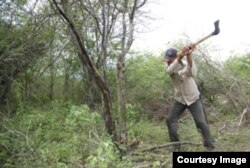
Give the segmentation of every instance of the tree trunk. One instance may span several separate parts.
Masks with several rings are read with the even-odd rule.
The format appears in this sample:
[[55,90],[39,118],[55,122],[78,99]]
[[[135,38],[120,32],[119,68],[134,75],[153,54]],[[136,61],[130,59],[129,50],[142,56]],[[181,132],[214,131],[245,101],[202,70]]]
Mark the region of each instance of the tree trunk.
[[[133,42],[134,26],[134,18],[138,3],[138,0],[133,1],[133,6],[130,12],[129,11],[129,6],[128,8],[129,1],[125,0],[123,5],[122,16],[122,29],[121,48],[121,52],[118,58],[117,65],[117,85],[118,91],[117,89],[118,103],[118,110],[120,118],[120,122],[119,128],[122,134],[121,135],[123,138],[125,135],[125,142],[127,139],[126,116],[126,106],[125,85],[125,57],[130,49],[131,46]],[[127,14],[129,17],[129,21],[127,24],[127,17],[126,19]],[[142,4],[146,3],[144,1]]]
[[69,73],[67,69],[65,70],[64,79],[64,83],[63,94],[64,100],[66,103],[69,99]]
[[87,83],[88,91],[87,98],[88,106],[93,109],[95,105],[94,102],[94,94],[95,84],[91,76],[88,76]]
[[112,110],[111,105],[110,92],[108,87],[100,75],[100,74],[93,63],[88,54],[82,41],[85,40],[80,37],[80,34],[76,28],[75,25],[68,15],[67,13],[67,5],[65,5],[66,1],[64,2],[63,6],[66,7],[64,10],[65,12],[63,12],[56,2],[56,0],[52,0],[56,8],[61,15],[66,21],[68,23],[69,27],[72,32],[74,38],[73,39],[75,47],[78,51],[78,55],[83,65],[86,66],[89,75],[93,76],[95,82],[102,94],[103,102],[103,118],[105,123],[105,127],[107,131],[111,136],[113,141],[117,141],[117,138],[115,130],[115,124],[112,118],[111,111]]
[[0,83],[0,106],[1,108],[5,106],[6,104],[7,106],[7,100],[10,92],[12,81],[11,83],[10,77],[5,75],[4,73],[2,76],[1,74]]
[[125,64],[123,58],[125,57],[121,57],[122,60],[119,60],[117,64],[117,85],[118,91],[117,89],[118,103],[119,121],[119,127],[120,133],[121,135],[119,136],[123,137],[122,143],[127,143],[127,138],[126,121],[126,105],[125,88],[125,68]]
[[50,71],[50,84],[49,89],[50,87],[49,92],[49,96],[51,102],[53,99],[54,85],[54,72],[55,74],[54,70],[54,66],[52,62],[53,62],[52,54],[50,54],[50,64],[51,62]]
[[11,89],[13,77],[8,74],[0,74],[0,112],[2,112],[7,115],[8,118],[12,113],[14,111],[14,107],[11,107],[9,100]]

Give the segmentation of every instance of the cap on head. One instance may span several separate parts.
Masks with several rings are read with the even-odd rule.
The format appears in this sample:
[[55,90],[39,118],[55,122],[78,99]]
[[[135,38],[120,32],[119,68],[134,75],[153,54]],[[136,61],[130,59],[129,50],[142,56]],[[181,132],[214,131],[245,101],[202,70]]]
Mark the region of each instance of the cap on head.
[[164,58],[167,59],[171,58],[176,57],[178,51],[177,50],[173,48],[169,48],[166,52]]

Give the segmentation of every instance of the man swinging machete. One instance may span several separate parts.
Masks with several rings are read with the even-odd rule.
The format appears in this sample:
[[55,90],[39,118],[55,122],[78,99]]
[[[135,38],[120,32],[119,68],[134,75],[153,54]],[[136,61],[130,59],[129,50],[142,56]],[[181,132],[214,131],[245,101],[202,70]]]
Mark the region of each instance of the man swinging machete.
[[[216,35],[220,32],[219,27],[219,21],[214,22],[215,30],[211,33],[198,41],[183,48],[179,51],[174,48],[169,48],[166,52],[163,60],[166,64],[166,70],[169,75],[174,87],[175,95],[175,100],[171,109],[168,114],[167,121],[166,119],[168,129],[169,137],[171,142],[177,142],[172,147],[172,151],[179,151],[180,145],[179,141],[180,141],[178,133],[178,121],[181,115],[185,110],[185,109],[189,109],[195,122],[196,126],[202,135],[204,145],[208,151],[214,151],[215,149],[214,140],[211,134],[204,110],[204,109],[199,90],[194,78],[197,74],[197,69],[195,63],[192,58],[192,53],[197,45],[212,36]],[[185,60],[182,58],[186,57]]]

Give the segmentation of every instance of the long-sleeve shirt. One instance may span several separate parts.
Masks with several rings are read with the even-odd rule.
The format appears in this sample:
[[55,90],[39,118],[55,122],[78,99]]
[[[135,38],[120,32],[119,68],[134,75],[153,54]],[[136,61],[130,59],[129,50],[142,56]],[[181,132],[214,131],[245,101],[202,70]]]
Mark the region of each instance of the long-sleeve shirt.
[[177,58],[175,61],[168,66],[166,68],[167,72],[170,76],[173,84],[174,85],[175,95],[175,100],[183,104],[190,105],[200,98],[199,97],[200,93],[196,84],[196,83],[193,78],[194,77],[197,75],[197,69],[195,64],[194,61],[191,68],[184,59],[183,61],[182,59],[182,63],[178,62]]

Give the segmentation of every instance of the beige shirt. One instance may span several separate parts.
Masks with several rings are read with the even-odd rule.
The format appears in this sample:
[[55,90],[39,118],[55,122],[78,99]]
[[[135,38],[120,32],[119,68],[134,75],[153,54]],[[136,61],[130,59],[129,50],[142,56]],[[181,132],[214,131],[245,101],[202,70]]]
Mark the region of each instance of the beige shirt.
[[193,78],[194,77],[197,75],[197,69],[195,64],[193,61],[192,67],[188,66],[187,61],[183,60],[182,61],[183,64],[179,63],[177,59],[175,59],[175,61],[173,63],[166,67],[167,71],[167,72],[170,76],[172,80],[173,86],[174,84],[175,94],[175,100],[183,104],[190,105],[200,98],[199,97],[200,93],[196,84]]

